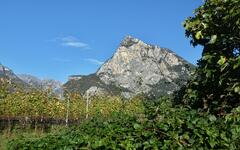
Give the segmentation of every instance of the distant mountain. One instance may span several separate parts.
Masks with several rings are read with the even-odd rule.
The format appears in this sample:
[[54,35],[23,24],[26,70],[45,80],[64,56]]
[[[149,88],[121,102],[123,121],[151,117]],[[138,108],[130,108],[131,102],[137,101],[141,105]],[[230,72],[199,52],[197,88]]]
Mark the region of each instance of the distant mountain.
[[53,93],[60,97],[61,98],[63,97],[63,93],[62,84],[60,81],[58,81],[50,79],[42,79],[42,80],[34,76],[26,74],[19,74],[18,77],[23,81],[32,87],[38,89],[44,90],[51,89]]
[[[51,89],[53,93],[54,94],[58,96],[59,98],[63,98],[63,91],[61,82],[50,79],[42,79],[44,80],[38,79],[38,78],[31,75],[24,74],[16,75],[12,70],[5,66],[1,64],[0,65],[0,83],[1,83],[1,79],[3,79],[9,83],[10,83],[19,87],[21,87],[28,90],[33,88],[43,90]],[[1,84],[0,85],[1,87]]]
[[1,64],[0,65],[0,78],[6,80],[11,83],[13,84],[22,86],[27,87],[28,85],[24,82],[15,74],[14,73],[12,70],[5,66]]
[[35,88],[42,88],[42,85],[41,80],[36,77],[32,76],[33,75],[21,74],[16,75],[23,81],[31,86]]
[[73,92],[77,92],[83,95],[87,93],[97,93],[106,94],[121,95],[127,98],[133,97],[138,94],[145,94],[151,96],[157,97],[172,94],[176,90],[180,88],[187,81],[194,66],[176,54],[172,51],[166,48],[162,48],[152,45],[147,44],[140,40],[132,37],[128,35],[121,43],[119,47],[116,51],[112,58],[111,58],[102,65],[96,73],[87,76],[75,75],[69,77],[69,81],[64,85],[68,90]]

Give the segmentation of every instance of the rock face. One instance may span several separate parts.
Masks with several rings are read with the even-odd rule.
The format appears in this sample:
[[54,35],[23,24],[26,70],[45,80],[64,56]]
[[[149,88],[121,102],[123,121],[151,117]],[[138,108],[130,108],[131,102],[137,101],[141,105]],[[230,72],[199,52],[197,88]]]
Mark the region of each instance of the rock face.
[[99,96],[107,94],[105,90],[102,88],[94,86],[91,87],[86,91],[84,95],[85,97],[88,96],[97,96],[95,95]]
[[[175,54],[175,53],[168,49],[146,44],[142,41],[138,39],[127,36],[122,42],[111,59],[110,59],[101,66],[94,76],[98,79],[97,82],[101,83],[101,86],[95,84],[94,86],[102,88],[106,91],[111,93],[111,89],[107,89],[108,86],[113,86],[120,90],[116,93],[128,98],[129,98],[138,94],[142,94],[151,95],[157,97],[164,95],[167,95],[172,93],[185,83],[189,76],[194,66]],[[78,82],[82,80],[82,78],[78,79],[76,78],[71,82]],[[86,86],[80,84],[77,86]],[[81,90],[80,93],[84,93]]]
[[42,90],[46,90],[51,89],[53,93],[59,97],[59,98],[63,98],[63,91],[61,82],[55,80],[49,79],[44,79],[42,80],[34,76],[25,74],[19,74],[18,77],[23,81],[32,87],[38,89]]

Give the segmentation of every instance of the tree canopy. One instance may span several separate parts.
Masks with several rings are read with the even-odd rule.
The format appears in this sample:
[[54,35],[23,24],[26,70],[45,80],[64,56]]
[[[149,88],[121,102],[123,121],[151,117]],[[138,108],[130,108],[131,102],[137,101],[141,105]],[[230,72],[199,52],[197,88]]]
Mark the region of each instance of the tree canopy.
[[199,45],[203,46],[202,58],[198,62],[198,67],[192,80],[188,84],[184,90],[184,94],[182,94],[181,101],[192,106],[194,108],[201,108],[205,110],[214,112],[218,114],[223,114],[231,109],[240,105],[240,0],[206,0],[204,4],[195,10],[194,16],[189,18],[183,23],[186,31],[186,36],[190,39],[193,46]]

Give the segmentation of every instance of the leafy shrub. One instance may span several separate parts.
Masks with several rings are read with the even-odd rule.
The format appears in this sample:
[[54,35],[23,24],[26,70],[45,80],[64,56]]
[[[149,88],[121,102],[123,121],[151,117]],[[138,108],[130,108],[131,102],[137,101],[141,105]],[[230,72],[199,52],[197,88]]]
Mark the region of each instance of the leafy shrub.
[[240,32],[240,0],[206,0],[204,4],[197,9],[194,17],[190,17],[185,21],[184,26],[186,30],[186,36],[190,38],[193,46],[199,45],[203,46],[202,58],[198,61],[198,67],[193,78],[183,90],[184,94],[180,94],[181,97],[176,100],[179,102],[189,105],[193,108],[198,108],[223,116],[233,108],[239,107],[240,103]]

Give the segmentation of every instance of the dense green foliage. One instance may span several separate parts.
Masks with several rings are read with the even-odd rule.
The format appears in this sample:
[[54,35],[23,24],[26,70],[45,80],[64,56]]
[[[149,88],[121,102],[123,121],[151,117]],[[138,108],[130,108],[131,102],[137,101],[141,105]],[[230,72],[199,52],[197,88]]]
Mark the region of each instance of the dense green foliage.
[[199,45],[203,46],[202,58],[198,61],[198,67],[193,78],[189,83],[186,88],[181,91],[180,98],[178,98],[178,102],[192,106],[192,108],[201,108],[206,111],[210,111],[216,114],[223,115],[227,112],[230,112],[232,108],[234,108],[240,105],[240,33],[240,0],[207,0],[204,5],[198,8],[195,13],[195,16],[187,19],[184,24],[186,31],[186,35],[191,38],[191,42],[194,46]]
[[224,118],[218,118],[213,115],[205,113],[198,113],[197,111],[186,108],[173,108],[168,100],[161,99],[161,102],[145,102],[145,111],[144,115],[135,115],[122,112],[112,113],[112,115],[107,117],[97,116],[92,119],[82,123],[77,127],[73,127],[57,134],[51,134],[45,137],[32,139],[26,138],[20,138],[10,142],[8,149],[235,149],[239,148],[240,136],[240,108],[235,109]]

